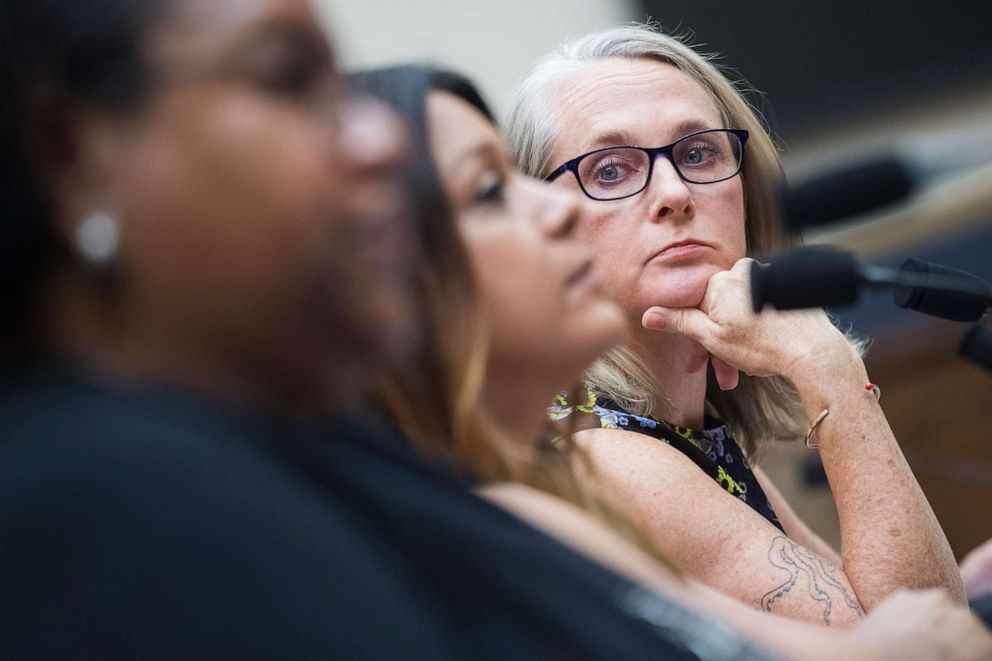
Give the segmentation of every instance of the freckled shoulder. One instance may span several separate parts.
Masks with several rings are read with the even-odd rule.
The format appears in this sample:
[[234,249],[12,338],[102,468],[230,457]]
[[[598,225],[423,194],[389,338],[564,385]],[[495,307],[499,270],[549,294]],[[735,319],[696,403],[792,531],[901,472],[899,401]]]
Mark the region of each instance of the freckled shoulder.
[[681,451],[658,439],[639,433],[615,429],[596,428],[577,432],[574,436],[575,442],[585,451],[601,476],[624,480],[629,487],[638,484],[653,491],[659,486],[659,476],[666,476],[665,483],[676,483],[692,492],[696,489],[709,490],[716,486],[712,479]]

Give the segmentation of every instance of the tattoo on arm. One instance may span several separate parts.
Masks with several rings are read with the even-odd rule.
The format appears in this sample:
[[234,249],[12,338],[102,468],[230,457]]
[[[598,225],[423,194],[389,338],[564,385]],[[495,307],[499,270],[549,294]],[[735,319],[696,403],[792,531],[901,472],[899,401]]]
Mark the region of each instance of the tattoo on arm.
[[854,611],[860,617],[864,617],[864,612],[859,602],[851,593],[836,577],[836,567],[830,562],[799,546],[785,536],[775,536],[768,553],[768,559],[771,565],[786,572],[788,578],[761,598],[762,611],[772,612],[774,604],[791,592],[795,596],[809,596],[823,608],[823,623],[829,625],[835,597],[840,596],[847,607]]

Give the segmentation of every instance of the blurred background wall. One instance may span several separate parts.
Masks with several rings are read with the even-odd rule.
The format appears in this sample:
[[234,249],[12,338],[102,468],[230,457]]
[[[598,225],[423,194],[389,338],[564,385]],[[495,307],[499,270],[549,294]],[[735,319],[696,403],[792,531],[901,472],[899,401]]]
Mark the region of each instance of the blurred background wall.
[[409,3],[392,0],[318,0],[326,12],[340,48],[342,65],[349,68],[384,65],[409,61],[446,65],[471,76],[480,86],[487,100],[498,114],[503,114],[513,89],[535,59],[555,45],[572,37],[633,19],[639,12],[635,0],[501,0],[494,2],[479,0],[417,0]]
[[[688,33],[702,51],[723,54],[719,61],[762,92],[751,99],[762,112],[779,142],[788,172],[816,170],[826,159],[841,160],[912,134],[941,145],[943,132],[958,131],[949,151],[992,150],[992,5],[981,0],[928,1],[792,0],[733,3],[716,0],[502,0],[420,0],[413,2],[322,0],[347,68],[411,61],[445,64],[473,76],[499,113],[505,111],[513,86],[524,75],[533,59],[565,39],[624,21],[655,19],[671,32]],[[855,332],[875,339],[867,360],[871,378],[882,386],[883,407],[958,556],[992,535],[992,374],[954,355],[964,327],[895,308],[887,294],[865,296],[859,306],[832,311]],[[896,265],[910,255],[965,269],[992,281],[992,169],[982,172],[959,171],[934,184],[906,204],[839,227],[807,233],[806,241],[843,246],[873,263]],[[797,443],[780,445],[767,454],[766,467],[811,525],[836,544],[838,538],[836,517],[826,485],[807,478],[816,472],[816,456]]]

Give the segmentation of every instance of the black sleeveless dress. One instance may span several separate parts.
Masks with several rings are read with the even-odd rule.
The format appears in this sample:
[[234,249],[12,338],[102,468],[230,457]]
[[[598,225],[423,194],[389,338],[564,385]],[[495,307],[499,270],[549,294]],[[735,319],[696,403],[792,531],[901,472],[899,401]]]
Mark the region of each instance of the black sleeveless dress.
[[[778,529],[783,530],[777,517],[746,459],[730,428],[719,420],[707,418],[705,428],[701,431],[679,426],[660,419],[629,413],[607,398],[589,393],[589,400],[584,404],[573,407],[578,411],[595,415],[603,428],[641,433],[667,443],[687,456],[731,495],[744,502]],[[557,397],[555,403],[548,411],[552,420],[560,420],[572,413],[573,409],[563,393]]]

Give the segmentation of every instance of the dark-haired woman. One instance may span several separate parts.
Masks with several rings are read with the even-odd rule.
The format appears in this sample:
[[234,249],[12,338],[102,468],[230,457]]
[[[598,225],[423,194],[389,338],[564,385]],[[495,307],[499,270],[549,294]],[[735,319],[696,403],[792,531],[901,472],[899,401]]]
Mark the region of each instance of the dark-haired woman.
[[[346,493],[316,486],[295,451],[304,428],[361,391],[358,376],[375,371],[371,359],[383,351],[383,328],[408,329],[410,317],[404,304],[402,197],[393,171],[406,148],[402,125],[383,106],[346,97],[322,29],[306,0],[101,0],[97,2],[5,0],[0,5],[0,272],[2,332],[0,382],[0,656],[7,658],[312,658],[448,654],[450,644],[438,615],[419,601],[421,579]],[[389,637],[371,622],[388,621]]]

